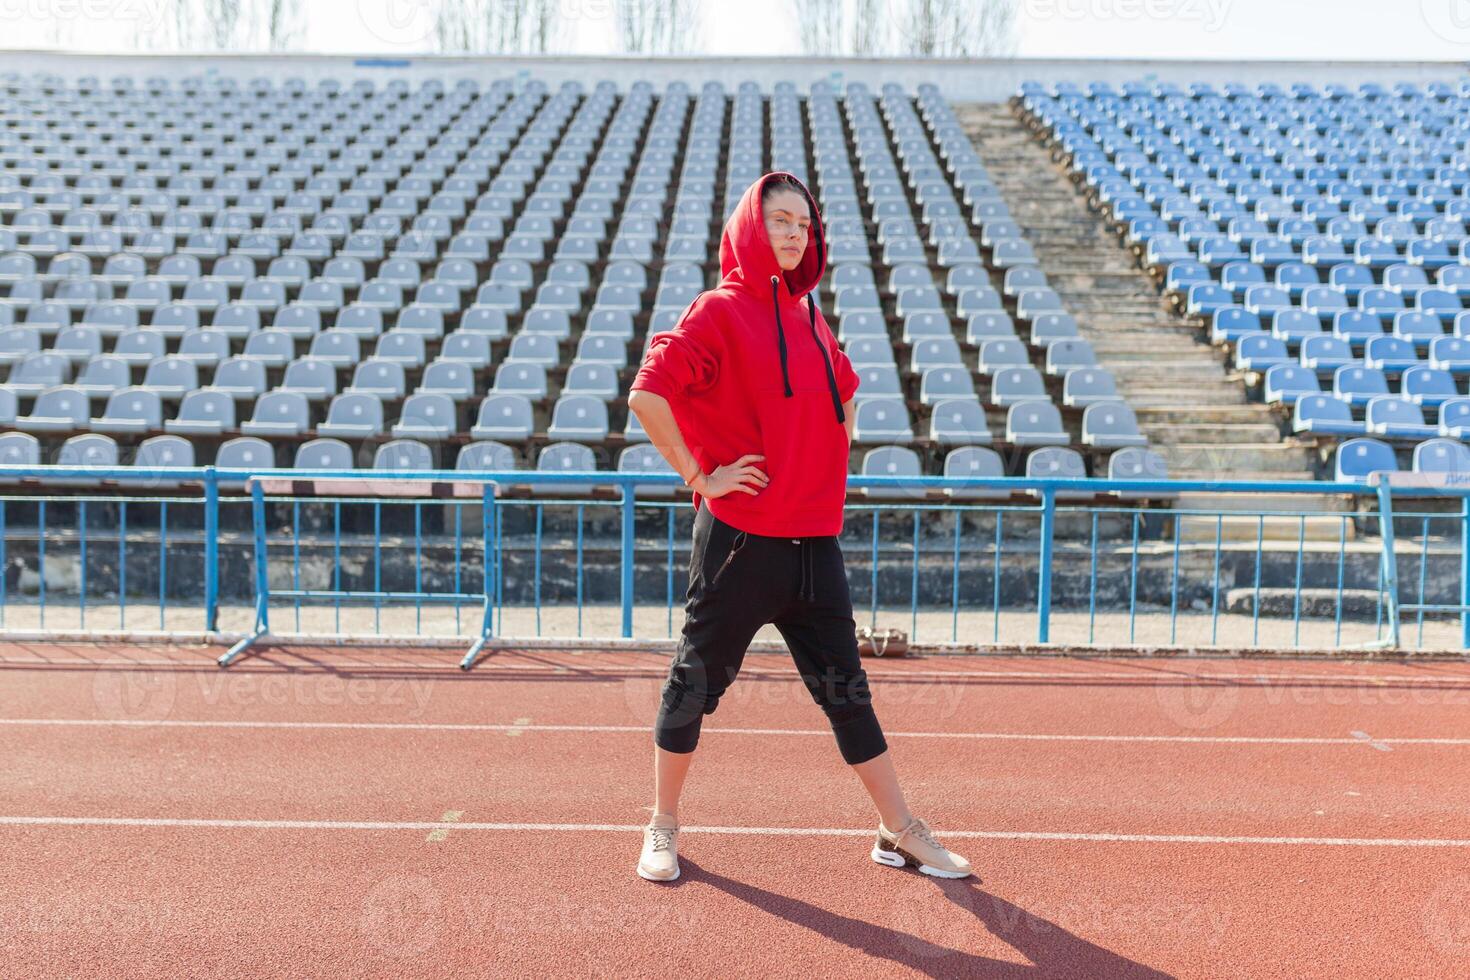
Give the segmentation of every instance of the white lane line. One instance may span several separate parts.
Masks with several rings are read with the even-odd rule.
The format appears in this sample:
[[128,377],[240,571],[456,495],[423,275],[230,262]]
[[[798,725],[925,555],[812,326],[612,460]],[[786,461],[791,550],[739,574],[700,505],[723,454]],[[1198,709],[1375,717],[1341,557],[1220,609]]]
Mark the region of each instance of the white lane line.
[[[186,829],[339,830],[421,831],[442,829],[501,832],[636,833],[644,830],[641,824],[507,823],[470,822],[274,820],[100,817],[0,815],[0,826],[178,828]],[[1037,841],[1268,845],[1363,847],[1403,847],[1470,848],[1470,839],[1359,838],[1329,837],[1080,833],[989,830],[944,831],[944,837]],[[862,828],[695,826],[681,828],[686,833],[721,835],[869,837],[875,832],[872,828]]]
[[1386,743],[1391,740],[1375,739],[1365,732],[1356,730],[1350,732],[1353,738],[1371,746],[1376,750],[1383,752],[1392,752],[1392,747]]
[[[502,732],[511,736],[530,731],[552,732],[648,734],[651,730],[648,725],[530,724],[519,718],[511,723],[427,723],[145,719],[96,719],[0,718],[0,726],[239,729],[390,731]],[[1229,736],[910,731],[885,731],[888,737],[972,740],[1062,742],[1300,745],[1356,745],[1366,741],[1386,751],[1389,744],[1470,746],[1470,737],[1434,737],[1372,738],[1355,730],[1350,737]],[[705,726],[703,732],[733,735],[831,737],[831,729],[734,728]]]
[[[1395,675],[1261,673],[1122,671],[916,670],[867,667],[869,678],[908,678],[963,679],[990,678],[1046,681],[1055,680],[1117,680],[1183,683],[1240,682],[1261,686],[1307,682],[1371,684],[1391,683],[1407,686],[1470,687],[1470,674],[1421,675]],[[383,661],[332,660],[328,662],[313,661],[303,664],[262,660],[271,670],[243,665],[232,669],[238,672],[260,672],[359,669],[445,669],[445,680],[466,676],[462,672],[447,670],[457,662]],[[469,676],[481,673],[530,673],[554,675],[577,673],[626,674],[632,676],[664,676],[667,668],[663,663],[646,666],[582,664],[561,665],[480,663]],[[213,660],[185,661],[167,660],[87,659],[7,660],[0,657],[0,666],[19,668],[73,667],[80,665],[94,667],[161,667],[218,670]],[[742,678],[777,679],[797,679],[794,672],[764,670],[747,666],[741,673]]]

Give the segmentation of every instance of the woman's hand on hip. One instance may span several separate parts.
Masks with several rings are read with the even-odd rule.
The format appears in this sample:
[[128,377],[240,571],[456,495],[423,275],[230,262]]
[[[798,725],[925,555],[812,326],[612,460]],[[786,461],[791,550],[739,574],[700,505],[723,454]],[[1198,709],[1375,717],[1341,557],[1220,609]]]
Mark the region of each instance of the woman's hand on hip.
[[748,454],[731,463],[717,467],[714,471],[697,479],[692,487],[706,499],[718,498],[737,491],[754,496],[769,483],[769,476],[752,462],[764,460],[764,455]]

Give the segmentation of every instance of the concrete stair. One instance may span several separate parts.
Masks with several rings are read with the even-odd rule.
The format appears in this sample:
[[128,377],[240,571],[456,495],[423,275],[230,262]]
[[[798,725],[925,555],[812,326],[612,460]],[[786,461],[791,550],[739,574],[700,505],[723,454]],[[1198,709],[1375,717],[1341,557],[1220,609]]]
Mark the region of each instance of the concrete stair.
[[[1115,374],[1121,394],[1134,409],[1151,447],[1165,458],[1172,477],[1220,480],[1314,480],[1318,461],[1310,448],[1286,436],[1280,419],[1266,405],[1250,402],[1241,378],[1193,326],[1174,314],[1131,254],[1099,215],[1091,211],[1064,169],[1007,104],[957,104],[956,113],[1031,244],[1046,275],[1096,351],[1101,364]],[[1241,508],[1247,502],[1227,494],[1188,495],[1188,505],[1228,510]],[[1291,509],[1341,510],[1343,497],[1292,496]],[[1328,517],[1320,533],[1338,535],[1339,520]],[[1299,522],[1290,518],[1290,534],[1295,538]]]

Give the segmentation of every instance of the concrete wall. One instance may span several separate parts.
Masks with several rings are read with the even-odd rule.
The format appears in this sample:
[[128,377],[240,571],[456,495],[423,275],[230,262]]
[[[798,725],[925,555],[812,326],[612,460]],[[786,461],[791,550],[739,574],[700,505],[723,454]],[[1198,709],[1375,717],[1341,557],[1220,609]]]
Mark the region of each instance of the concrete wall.
[[801,90],[821,79],[841,84],[859,79],[873,88],[894,81],[910,91],[923,82],[937,83],[953,102],[999,102],[1012,96],[1023,81],[1123,81],[1153,79],[1182,83],[1207,82],[1350,84],[1470,80],[1466,64],[1447,62],[1176,61],[1115,59],[963,59],[760,57],[647,58],[594,56],[417,57],[250,54],[206,55],[184,54],[105,55],[21,51],[0,53],[0,71],[45,72],[70,77],[93,74],[106,79],[119,74],[178,77],[209,71],[241,77],[375,79],[475,78],[483,82],[494,78],[534,76],[554,85],[571,78],[589,85],[608,78],[624,89],[631,80],[647,80],[659,88],[676,79],[695,85],[714,79],[731,89],[742,81],[757,80],[767,92],[779,81],[791,81]]

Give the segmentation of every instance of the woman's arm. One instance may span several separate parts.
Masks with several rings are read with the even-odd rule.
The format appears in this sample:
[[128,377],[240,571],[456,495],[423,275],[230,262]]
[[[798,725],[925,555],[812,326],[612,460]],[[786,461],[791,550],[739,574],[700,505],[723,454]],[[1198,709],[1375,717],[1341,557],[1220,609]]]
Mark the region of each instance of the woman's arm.
[[843,404],[844,418],[844,425],[846,429],[849,445],[854,438],[855,428],[855,398],[850,398]]
[[737,489],[754,496],[770,480],[764,471],[750,464],[765,458],[757,454],[746,455],[733,463],[717,467],[713,473],[705,475],[686,445],[668,402],[663,396],[648,390],[636,389],[629,393],[628,407],[639,419],[651,442],[691,489],[706,498],[717,498]]

